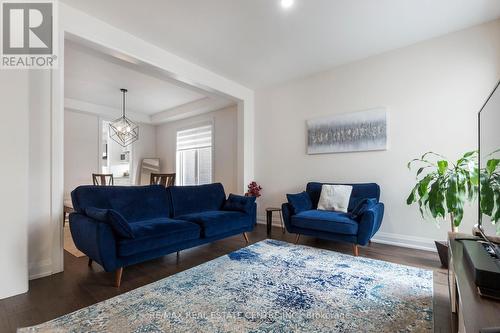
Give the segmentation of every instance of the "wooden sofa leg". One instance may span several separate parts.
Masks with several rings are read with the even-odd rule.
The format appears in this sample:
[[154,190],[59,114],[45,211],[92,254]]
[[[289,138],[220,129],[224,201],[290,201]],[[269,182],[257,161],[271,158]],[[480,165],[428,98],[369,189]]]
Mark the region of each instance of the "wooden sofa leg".
[[119,268],[115,271],[115,285],[118,289],[119,288],[121,284],[121,280],[123,271],[123,267]]
[[357,244],[353,244],[353,250],[354,256],[359,256],[359,246]]
[[293,243],[298,244],[300,238],[300,234],[297,234],[296,237],[295,242]]
[[93,261],[90,257],[88,260],[88,265],[89,267],[92,266]]
[[249,239],[247,234],[245,231],[243,234],[246,244],[250,243],[249,242]]

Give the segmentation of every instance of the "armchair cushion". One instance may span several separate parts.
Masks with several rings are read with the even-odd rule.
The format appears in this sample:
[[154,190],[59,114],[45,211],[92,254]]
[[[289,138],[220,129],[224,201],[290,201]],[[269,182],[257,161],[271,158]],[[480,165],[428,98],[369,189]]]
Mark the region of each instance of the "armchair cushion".
[[349,235],[356,235],[358,232],[358,223],[350,218],[350,215],[346,213],[329,211],[315,210],[308,210],[292,216],[291,219],[291,224],[299,228],[315,230],[328,232]]
[[248,214],[248,215],[252,214],[254,205],[257,197],[249,196],[243,196],[232,194],[230,194],[228,198],[225,202],[223,208],[224,211],[233,211],[242,212]]
[[304,192],[299,193],[295,194],[286,194],[288,202],[291,206],[294,214],[297,214],[303,211],[311,210],[312,208],[312,203],[308,193]]
[[89,217],[101,222],[104,222],[109,224],[117,235],[123,238],[134,238],[134,234],[127,220],[118,212],[114,210],[110,209],[102,209],[91,207],[87,207],[85,210],[85,214]]
[[[359,200],[363,198],[375,198],[379,201],[380,193],[380,188],[377,184],[373,183],[364,183],[362,184],[342,184],[352,186],[352,190],[349,204],[348,211],[351,211]],[[307,184],[306,191],[310,196],[311,200],[313,204],[313,209],[317,207],[321,193],[322,189],[322,185],[327,184],[335,184],[333,183],[325,183],[311,182]]]
[[351,195],[352,190],[352,186],[348,185],[341,185],[323,184],[317,209],[324,210],[335,211],[347,213]]
[[362,215],[366,210],[375,205],[378,203],[377,199],[373,198],[367,198],[359,200],[358,200],[356,204],[350,214],[353,219],[356,219]]

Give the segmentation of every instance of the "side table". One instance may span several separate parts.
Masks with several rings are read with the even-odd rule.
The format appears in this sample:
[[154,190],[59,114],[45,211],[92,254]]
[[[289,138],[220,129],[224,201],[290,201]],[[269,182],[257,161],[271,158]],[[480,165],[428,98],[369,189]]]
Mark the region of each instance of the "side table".
[[266,207],[267,229],[267,235],[270,236],[271,234],[272,222],[273,212],[277,212],[279,213],[282,230],[283,233],[285,233],[285,230],[282,217],[281,208],[271,207],[267,208]]

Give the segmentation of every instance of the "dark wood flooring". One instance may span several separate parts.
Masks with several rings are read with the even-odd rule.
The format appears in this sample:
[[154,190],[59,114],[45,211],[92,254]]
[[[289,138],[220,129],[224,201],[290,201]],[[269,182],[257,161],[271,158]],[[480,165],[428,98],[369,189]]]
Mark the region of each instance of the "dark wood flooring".
[[[16,328],[38,324],[55,318],[169,276],[244,247],[245,242],[242,236],[236,236],[181,252],[178,262],[175,254],[126,268],[123,274],[122,285],[119,289],[112,286],[114,273],[105,273],[96,263],[89,269],[86,256],[78,259],[65,251],[65,272],[30,281],[28,293],[6,299],[0,301],[0,332],[15,332]],[[451,319],[447,282],[447,271],[441,268],[437,254],[430,252],[372,243],[369,247],[361,248],[361,256],[434,270],[434,300],[435,332],[449,332]],[[307,237],[301,237],[300,244],[347,253],[351,253],[352,249],[351,245],[325,241]],[[264,225],[258,225],[255,231],[249,234],[251,243],[267,238]],[[281,228],[273,228],[272,238],[293,242],[296,235],[282,234]]]

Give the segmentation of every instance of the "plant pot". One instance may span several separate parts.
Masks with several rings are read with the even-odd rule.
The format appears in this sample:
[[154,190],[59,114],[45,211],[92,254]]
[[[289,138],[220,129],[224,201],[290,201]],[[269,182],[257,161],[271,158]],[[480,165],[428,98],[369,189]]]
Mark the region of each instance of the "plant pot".
[[448,268],[448,242],[444,241],[435,241],[435,243],[438,253],[441,263],[443,268]]

